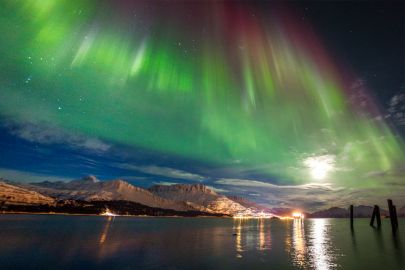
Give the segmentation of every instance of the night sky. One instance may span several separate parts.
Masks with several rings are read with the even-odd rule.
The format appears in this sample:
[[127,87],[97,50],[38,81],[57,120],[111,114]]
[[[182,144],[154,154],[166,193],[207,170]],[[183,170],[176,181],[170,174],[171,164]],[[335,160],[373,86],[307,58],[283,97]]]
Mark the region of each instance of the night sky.
[[7,0],[0,3],[0,69],[0,177],[18,181],[69,180],[92,174],[103,180],[121,178],[137,186],[148,187],[154,184],[189,183],[203,183],[224,194],[234,194],[271,206],[304,208],[308,210],[351,204],[382,204],[388,196],[401,205],[405,204],[405,5],[402,1],[313,2],[205,1],[117,1],[35,0],[15,1]]

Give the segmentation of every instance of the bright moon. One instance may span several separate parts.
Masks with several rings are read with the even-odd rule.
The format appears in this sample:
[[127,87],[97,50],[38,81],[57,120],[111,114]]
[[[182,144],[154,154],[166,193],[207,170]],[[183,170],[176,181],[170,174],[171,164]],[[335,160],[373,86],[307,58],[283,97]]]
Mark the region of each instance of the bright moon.
[[309,157],[304,160],[304,165],[309,169],[311,174],[314,179],[319,180],[323,180],[328,174],[330,172],[334,170],[335,159],[335,155],[323,155],[321,156]]

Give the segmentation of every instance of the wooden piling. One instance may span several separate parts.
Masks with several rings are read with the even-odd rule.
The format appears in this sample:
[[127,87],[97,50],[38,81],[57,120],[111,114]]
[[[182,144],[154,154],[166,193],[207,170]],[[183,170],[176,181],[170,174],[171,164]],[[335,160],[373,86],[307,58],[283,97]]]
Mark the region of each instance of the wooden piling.
[[379,229],[381,226],[381,220],[380,209],[378,205],[375,205],[376,212],[377,226]]
[[354,209],[353,205],[350,205],[349,209],[350,217],[350,226],[352,230],[353,228],[353,219],[354,215],[353,210]]
[[370,223],[370,226],[374,227],[374,222],[375,218],[377,222],[377,227],[379,228],[381,227],[381,223],[380,210],[378,205],[375,205],[373,211]]
[[371,215],[370,226],[373,227],[374,227],[374,223],[375,213],[375,208],[374,206],[373,213]]
[[396,205],[393,205],[394,220],[395,222],[396,229],[398,229],[398,220],[396,208]]
[[396,213],[396,209],[391,199],[389,199],[387,200],[388,204],[390,219],[392,230],[392,231],[395,235],[397,228]]
[[374,222],[376,215],[376,208],[374,207],[372,214],[371,221],[370,222],[370,226],[374,227],[372,226],[374,226]]

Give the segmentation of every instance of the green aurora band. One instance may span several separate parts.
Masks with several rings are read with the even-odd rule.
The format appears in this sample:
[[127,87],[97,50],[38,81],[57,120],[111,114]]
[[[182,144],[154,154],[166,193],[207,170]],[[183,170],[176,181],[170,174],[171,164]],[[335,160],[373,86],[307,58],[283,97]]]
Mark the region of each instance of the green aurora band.
[[175,12],[168,12],[155,19],[142,14],[142,4],[135,20],[128,16],[121,16],[114,4],[102,4],[97,1],[45,0],[7,1],[2,1],[0,10],[2,41],[0,46],[1,64],[0,116],[16,122],[33,122],[50,124],[71,131],[126,145],[216,165],[239,168],[256,168],[261,174],[279,179],[284,184],[301,184],[315,181],[304,162],[310,158],[326,158],[330,171],[327,182],[348,186],[378,186],[379,182],[363,176],[370,171],[387,172],[392,181],[399,181],[394,173],[405,159],[404,145],[383,120],[377,121],[367,112],[349,102],[350,86],[355,77],[344,73],[332,60],[314,34],[308,31],[306,26],[293,21],[293,16],[269,14],[255,17],[233,4],[208,3],[195,17],[195,26]]

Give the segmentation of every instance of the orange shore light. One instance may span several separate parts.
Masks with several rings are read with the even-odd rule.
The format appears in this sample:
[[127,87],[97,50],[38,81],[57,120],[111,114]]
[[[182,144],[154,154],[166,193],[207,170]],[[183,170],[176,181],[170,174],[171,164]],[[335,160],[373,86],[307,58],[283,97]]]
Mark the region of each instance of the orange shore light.
[[292,217],[295,218],[304,218],[304,215],[302,213],[298,212],[294,212],[293,214],[292,212]]

